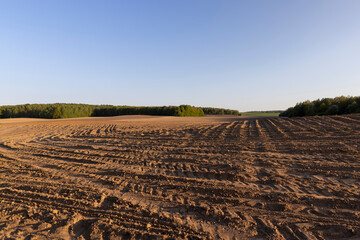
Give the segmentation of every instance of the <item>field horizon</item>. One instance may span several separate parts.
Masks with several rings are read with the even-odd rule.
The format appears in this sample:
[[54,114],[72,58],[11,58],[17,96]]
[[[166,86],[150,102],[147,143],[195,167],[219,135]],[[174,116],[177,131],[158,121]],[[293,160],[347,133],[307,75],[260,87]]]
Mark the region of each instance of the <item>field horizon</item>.
[[0,2],[0,240],[277,240],[360,240],[360,0],[272,1],[145,0],[129,1],[9,0]]

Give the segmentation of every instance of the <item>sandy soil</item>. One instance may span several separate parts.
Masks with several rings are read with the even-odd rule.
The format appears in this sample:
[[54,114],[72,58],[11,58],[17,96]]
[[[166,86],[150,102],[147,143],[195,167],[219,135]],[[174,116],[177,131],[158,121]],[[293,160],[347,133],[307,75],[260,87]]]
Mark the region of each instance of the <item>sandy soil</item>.
[[360,239],[360,115],[341,116],[297,118],[262,118],[216,117],[192,118],[134,116],[121,117],[56,120],[12,119],[0,120],[0,239],[239,239]]

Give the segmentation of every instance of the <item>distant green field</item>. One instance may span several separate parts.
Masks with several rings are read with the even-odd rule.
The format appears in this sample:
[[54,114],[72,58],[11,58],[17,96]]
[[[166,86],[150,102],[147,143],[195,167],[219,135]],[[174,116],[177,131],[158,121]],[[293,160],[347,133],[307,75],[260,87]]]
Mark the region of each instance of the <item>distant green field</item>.
[[251,112],[243,112],[242,111],[241,116],[246,116],[263,117],[278,117],[281,112],[281,111],[268,112],[264,112],[258,111],[260,112],[253,111]]

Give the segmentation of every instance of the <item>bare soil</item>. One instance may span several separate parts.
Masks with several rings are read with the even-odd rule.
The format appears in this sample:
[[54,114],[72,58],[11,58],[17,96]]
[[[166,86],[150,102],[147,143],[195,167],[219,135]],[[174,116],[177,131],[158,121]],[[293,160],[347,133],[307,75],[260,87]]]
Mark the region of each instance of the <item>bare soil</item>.
[[8,119],[0,120],[0,239],[7,239],[338,239],[360,239],[360,114],[339,116],[295,118],[262,118],[216,117],[192,118],[133,116],[102,118],[88,118],[65,120]]

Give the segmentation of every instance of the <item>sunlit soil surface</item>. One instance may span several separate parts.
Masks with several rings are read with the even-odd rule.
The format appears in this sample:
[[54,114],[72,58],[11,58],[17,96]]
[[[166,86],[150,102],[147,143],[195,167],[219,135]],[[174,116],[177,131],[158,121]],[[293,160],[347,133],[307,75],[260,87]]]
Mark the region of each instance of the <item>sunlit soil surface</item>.
[[0,120],[0,239],[160,239],[164,238],[175,239],[360,239],[360,114],[340,116],[297,118],[260,118],[218,117],[188,118],[135,116],[62,120],[10,119]]

